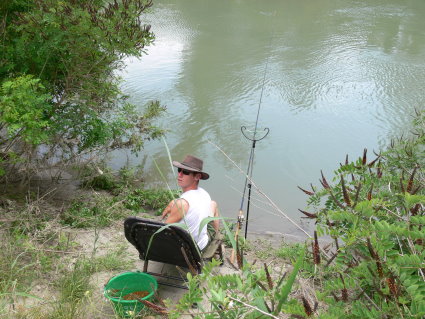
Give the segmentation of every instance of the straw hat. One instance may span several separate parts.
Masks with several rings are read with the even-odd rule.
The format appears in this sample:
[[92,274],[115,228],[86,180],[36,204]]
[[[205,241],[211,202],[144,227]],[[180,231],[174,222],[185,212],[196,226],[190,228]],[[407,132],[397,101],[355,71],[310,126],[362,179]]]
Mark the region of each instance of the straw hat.
[[184,169],[194,172],[201,173],[201,179],[205,180],[209,178],[209,174],[205,172],[202,171],[203,167],[203,161],[200,159],[196,157],[189,155],[187,155],[182,162],[174,161],[172,162],[173,166]]

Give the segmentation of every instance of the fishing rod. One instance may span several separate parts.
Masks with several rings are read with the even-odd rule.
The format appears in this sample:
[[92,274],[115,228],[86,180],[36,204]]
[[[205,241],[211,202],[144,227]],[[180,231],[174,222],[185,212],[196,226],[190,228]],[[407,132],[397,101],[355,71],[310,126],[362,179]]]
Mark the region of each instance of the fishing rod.
[[248,197],[247,206],[245,227],[244,238],[247,239],[248,228],[249,218],[249,213],[251,197],[252,183],[251,183],[253,171],[254,155],[256,144],[256,142],[260,141],[266,137],[269,133],[269,128],[264,128],[264,133],[261,137],[257,138],[257,133],[259,117],[265,84],[265,82],[269,61],[270,56],[268,56],[266,63],[263,79],[262,87],[260,97],[254,129],[252,139],[244,132],[249,130],[245,126],[241,126],[241,132],[244,137],[252,142],[250,153],[245,181],[244,189],[241,201],[240,210],[242,212],[244,202],[246,189],[248,188]]
[[[248,189],[247,205],[244,238],[247,239],[249,217],[249,213],[251,197],[252,183],[251,183],[253,171],[254,156],[256,144],[267,136],[269,132],[269,128],[265,128],[262,136],[260,137],[257,136],[259,116],[260,113],[266,77],[269,61],[270,56],[267,57],[265,69],[263,77],[262,86],[258,107],[254,130],[250,132],[245,126],[241,126],[241,132],[244,137],[252,142],[251,147],[246,174],[243,194],[242,195],[240,207],[238,215],[235,236],[235,242],[238,242],[239,231],[241,228],[244,219],[243,214],[243,207],[245,198],[246,190]],[[233,248],[230,260],[234,262],[235,251]],[[253,133],[252,137],[248,136],[246,132]]]

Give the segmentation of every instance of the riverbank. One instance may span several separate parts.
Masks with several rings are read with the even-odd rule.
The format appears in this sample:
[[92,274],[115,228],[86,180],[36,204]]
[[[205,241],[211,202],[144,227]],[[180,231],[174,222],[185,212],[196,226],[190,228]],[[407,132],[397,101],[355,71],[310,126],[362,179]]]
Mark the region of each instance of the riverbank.
[[[13,191],[2,194],[0,202],[0,236],[1,240],[0,261],[1,288],[0,295],[0,318],[116,318],[112,306],[103,296],[103,287],[111,277],[125,271],[143,270],[143,266],[137,252],[131,244],[127,242],[123,233],[123,221],[126,217],[135,215],[158,220],[157,211],[151,207],[139,208],[134,201],[134,190],[123,190],[118,194],[98,190],[80,189],[74,181],[53,188],[42,190],[34,186],[24,193]],[[286,269],[290,263],[288,252],[290,245],[263,237],[249,239],[244,248],[244,256],[251,262],[258,260],[260,265],[267,263],[274,269]],[[160,287],[159,293],[171,310],[186,291]],[[224,266],[217,268],[222,274],[235,273],[234,265],[225,260]],[[144,203],[148,202],[149,196],[159,201],[159,191],[146,191]],[[230,248],[225,249],[226,260],[230,257]],[[157,315],[148,311],[145,315]]]
[[[333,177],[322,174],[320,181],[322,187],[304,191],[309,197],[309,209],[302,214],[315,221],[316,227],[313,239],[303,244],[274,243],[264,239],[236,245],[240,258],[237,263],[227,263],[225,272],[217,271],[206,264],[201,275],[188,278],[189,293],[180,298],[170,300],[165,306],[171,318],[180,318],[182,314],[212,318],[243,318],[262,314],[274,318],[323,316],[327,318],[342,318],[348,315],[353,318],[422,318],[425,314],[425,289],[424,272],[425,182],[423,148],[425,132],[423,114],[419,113],[414,123],[415,135],[395,142],[385,151],[369,156],[365,148],[362,156],[353,162],[346,161]],[[153,218],[173,196],[167,191],[128,187],[128,182],[110,180],[106,174],[99,174],[81,184],[87,188],[77,190],[77,195],[62,203],[53,196],[54,192],[37,192],[37,188],[25,193],[10,192],[1,200],[0,283],[0,314],[5,318],[57,319],[72,318],[114,318],[110,305],[102,303],[102,286],[109,277],[128,269],[140,269],[136,252],[124,239],[121,222],[128,216],[135,215]],[[327,235],[333,240],[325,246],[322,240]],[[229,243],[234,238],[230,231],[226,233]]]

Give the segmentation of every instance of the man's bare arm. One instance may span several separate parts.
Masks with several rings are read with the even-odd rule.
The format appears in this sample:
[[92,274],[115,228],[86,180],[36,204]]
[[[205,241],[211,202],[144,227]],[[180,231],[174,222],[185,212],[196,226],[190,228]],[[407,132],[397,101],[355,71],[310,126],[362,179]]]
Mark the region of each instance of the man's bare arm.
[[168,217],[167,218],[165,222],[167,223],[167,224],[179,222],[183,219],[184,216],[187,212],[189,208],[189,204],[188,203],[185,199],[179,198],[180,199],[173,200],[170,202],[164,210],[162,214],[162,218]]
[[174,205],[176,201],[174,198],[173,200],[171,200],[167,206],[163,211],[161,215],[161,220],[162,220],[167,217],[168,213],[169,215],[171,211],[171,207],[174,206]]

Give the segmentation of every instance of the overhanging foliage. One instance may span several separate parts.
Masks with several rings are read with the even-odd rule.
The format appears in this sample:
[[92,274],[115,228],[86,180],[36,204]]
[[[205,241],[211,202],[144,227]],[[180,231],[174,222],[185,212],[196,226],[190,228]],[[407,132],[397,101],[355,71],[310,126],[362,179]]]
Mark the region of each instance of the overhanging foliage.
[[9,0],[2,3],[0,7],[0,144],[0,160],[3,164],[3,173],[15,166],[27,169],[36,167],[54,158],[56,162],[73,160],[85,153],[100,149],[107,150],[125,147],[134,150],[140,150],[144,141],[160,136],[163,131],[151,124],[164,110],[156,101],[144,107],[130,104],[120,90],[116,71],[124,67],[123,58],[130,56],[140,57],[145,52],[144,48],[153,42],[154,38],[149,26],[142,23],[143,14],[152,4],[151,0],[90,1],[68,0],[37,0],[33,1]]

